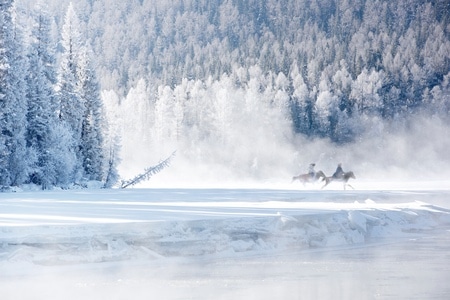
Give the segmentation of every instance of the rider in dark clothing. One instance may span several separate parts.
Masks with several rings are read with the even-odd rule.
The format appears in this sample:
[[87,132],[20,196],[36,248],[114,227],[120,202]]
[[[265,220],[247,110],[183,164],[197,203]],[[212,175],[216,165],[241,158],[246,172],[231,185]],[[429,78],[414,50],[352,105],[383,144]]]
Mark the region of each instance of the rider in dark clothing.
[[332,176],[333,178],[338,179],[343,178],[344,174],[344,172],[342,168],[342,164],[340,163],[339,163],[337,168],[333,175]]
[[315,163],[311,163],[309,166],[308,170],[308,174],[309,174],[311,178],[314,178],[315,174],[316,173],[314,169],[315,165]]

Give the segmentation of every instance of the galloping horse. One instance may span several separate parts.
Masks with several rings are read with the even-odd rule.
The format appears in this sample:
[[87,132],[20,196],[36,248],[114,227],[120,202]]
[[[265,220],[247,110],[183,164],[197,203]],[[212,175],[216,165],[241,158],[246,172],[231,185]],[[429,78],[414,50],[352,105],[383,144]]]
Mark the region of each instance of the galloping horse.
[[317,181],[321,178],[324,178],[322,179],[323,181],[326,177],[326,176],[322,171],[318,171],[316,172],[315,172],[314,176],[312,176],[308,173],[306,174],[302,174],[297,176],[293,176],[292,181],[293,182],[296,180],[298,180],[304,184],[304,185],[307,183],[313,183]]
[[322,188],[322,189],[326,187],[327,185],[333,181],[336,181],[343,182],[344,191],[346,188],[347,185],[353,189],[354,189],[351,185],[346,182],[348,182],[350,178],[356,179],[355,174],[351,171],[347,172],[345,172],[342,177],[324,177],[325,184]]

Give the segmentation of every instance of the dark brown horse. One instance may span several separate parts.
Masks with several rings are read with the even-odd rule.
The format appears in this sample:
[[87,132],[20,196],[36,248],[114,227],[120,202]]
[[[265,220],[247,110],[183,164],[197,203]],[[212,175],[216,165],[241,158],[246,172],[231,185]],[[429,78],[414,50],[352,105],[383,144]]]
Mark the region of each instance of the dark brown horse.
[[350,178],[357,179],[352,171],[348,171],[350,172],[346,172],[340,177],[332,177],[334,176],[324,178],[323,181],[325,181],[325,185],[322,188],[322,189],[327,186],[327,185],[333,181],[343,182],[344,191],[345,190],[347,185],[353,189],[354,189],[348,182]]
[[326,177],[326,175],[321,171],[317,171],[312,177],[311,174],[307,173],[308,174],[302,174],[297,176],[293,176],[292,181],[293,182],[297,180],[298,180],[305,185],[307,183],[313,183],[317,182],[320,178],[324,178],[322,179],[323,181]]

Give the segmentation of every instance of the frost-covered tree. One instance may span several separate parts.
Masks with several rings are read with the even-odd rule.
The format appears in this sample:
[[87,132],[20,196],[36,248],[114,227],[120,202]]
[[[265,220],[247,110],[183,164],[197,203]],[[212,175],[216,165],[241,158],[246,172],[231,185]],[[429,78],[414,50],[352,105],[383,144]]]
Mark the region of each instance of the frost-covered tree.
[[103,105],[100,96],[100,88],[97,80],[96,75],[91,63],[88,50],[85,47],[80,53],[77,69],[77,90],[81,100],[84,105],[84,113],[82,117],[82,123],[80,143],[82,164],[84,171],[84,176],[89,180],[95,180],[100,181],[104,179],[104,148],[103,142],[104,116]]
[[37,160],[34,165],[33,171],[30,175],[30,182],[41,185],[44,188],[49,188],[55,179],[54,166],[51,166],[51,159],[50,138],[51,132],[56,124],[51,107],[52,88],[43,76],[43,66],[40,60],[36,49],[31,49],[28,57],[30,65],[27,77],[27,88],[28,110],[27,117],[28,123],[26,135],[27,141],[27,145],[36,156]]
[[74,10],[72,3],[70,3],[65,18],[62,34],[62,43],[63,51],[62,55],[58,81],[58,88],[60,105],[59,114],[60,119],[67,123],[73,132],[75,142],[79,142],[81,134],[82,119],[84,110],[84,106],[82,100],[77,92],[77,67],[80,53],[82,46],[80,36],[79,20]]
[[71,2],[66,13],[62,30],[62,39],[61,43],[63,50],[58,77],[58,81],[57,88],[59,104],[59,119],[71,134],[73,141],[68,144],[73,147],[70,152],[76,156],[77,163],[72,171],[72,180],[76,182],[82,178],[83,174],[82,164],[81,141],[83,121],[85,114],[85,106],[84,99],[80,96],[78,86],[78,66],[80,54],[82,47],[79,19]]
[[26,63],[24,59],[24,51],[21,38],[21,33],[17,26],[13,20],[14,9],[12,0],[1,0],[0,3],[0,126],[1,130],[0,135],[0,185],[19,185],[25,181],[29,171],[28,167],[30,162],[27,158],[25,136],[27,104],[26,105],[25,84],[25,77]]
[[114,109],[113,113],[108,112],[108,120],[112,129],[117,128],[116,132],[119,135],[124,146],[122,150],[127,153],[130,157],[136,156],[136,153],[142,153],[146,155],[150,154],[147,147],[149,140],[157,138],[149,129],[155,121],[154,118],[153,106],[148,92],[148,88],[145,80],[140,80],[136,86],[130,90],[126,98],[121,101],[117,94],[112,92],[106,94],[113,95],[103,100],[107,108],[113,105]]
[[102,178],[102,172],[103,154],[101,150],[103,140],[100,131],[101,107],[99,97],[99,90],[95,75],[87,56],[82,38],[80,21],[71,2],[67,9],[62,30],[62,39],[61,43],[63,50],[59,72],[58,85],[58,95],[60,103],[59,114],[60,119],[70,132],[72,136],[72,146],[71,153],[75,154],[77,162],[73,171],[73,179],[75,182],[83,178],[99,180]]
[[34,153],[36,160],[32,166],[29,182],[41,185],[44,190],[60,183],[59,178],[57,175],[59,164],[55,159],[55,146],[59,144],[63,145],[61,137],[55,134],[57,126],[60,126],[57,116],[56,95],[54,88],[56,81],[55,62],[55,58],[52,40],[50,36],[51,32],[50,20],[44,11],[40,10],[39,15],[37,16],[31,32],[33,38],[29,46],[28,57],[27,92],[28,109],[27,116],[28,123],[26,135],[27,145],[29,149],[30,153]]
[[113,133],[109,133],[111,134],[106,136],[111,138],[106,142],[105,151],[105,171],[104,188],[111,188],[119,181],[120,177],[118,173],[117,167],[120,162],[120,139],[119,135],[114,135]]
[[107,172],[104,159],[105,155],[103,131],[105,127],[103,105],[100,96],[100,88],[87,46],[82,36],[80,22],[72,3],[70,3],[65,16],[62,34],[62,43],[63,50],[59,75],[58,86],[60,106],[59,115],[61,121],[71,133],[72,139],[72,147],[71,152],[75,154],[77,162],[73,171],[73,180],[95,180],[100,181],[104,180]]
[[375,113],[375,114],[379,113],[382,105],[382,99],[379,93],[383,85],[384,73],[373,70],[370,73],[364,68],[352,85],[352,90],[350,96],[355,102],[356,106],[361,113]]
[[427,105],[425,109],[426,109],[433,115],[441,116],[446,119],[450,113],[450,72],[444,76],[444,79],[441,85],[433,87],[431,91],[427,89],[425,90],[423,95],[424,101]]
[[119,98],[114,91],[103,91],[101,97],[104,103],[110,104],[104,106],[105,115],[104,130],[103,132],[104,136],[104,158],[105,174],[104,187],[109,188],[115,185],[119,181],[119,176],[117,168],[120,161],[120,151],[121,145],[120,136],[121,138],[120,129],[123,126],[120,120],[119,107]]
[[174,99],[173,90],[168,86],[164,86],[166,87],[161,87],[158,91],[158,100],[155,105],[155,117],[156,139],[163,147],[165,142],[171,143],[176,141],[177,135],[177,121],[175,115],[174,104]]
[[297,62],[294,62],[290,72],[292,89],[291,100],[291,113],[295,131],[305,134],[309,134],[311,132],[312,124],[312,115],[313,107],[312,102],[309,96],[309,90],[307,85],[298,67]]

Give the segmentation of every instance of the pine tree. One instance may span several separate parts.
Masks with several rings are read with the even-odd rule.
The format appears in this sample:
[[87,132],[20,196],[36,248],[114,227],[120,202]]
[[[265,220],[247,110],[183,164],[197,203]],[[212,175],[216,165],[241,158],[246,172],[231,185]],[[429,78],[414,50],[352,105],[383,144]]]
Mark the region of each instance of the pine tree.
[[120,143],[118,135],[113,135],[108,142],[108,146],[107,148],[105,160],[106,164],[105,174],[104,187],[109,188],[113,187],[119,180],[119,176],[118,172],[117,167],[120,161],[119,153],[120,151]]
[[77,162],[73,170],[72,181],[76,182],[81,179],[83,175],[82,164],[82,155],[80,150],[83,118],[85,110],[85,106],[78,92],[77,85],[77,67],[80,51],[82,47],[79,21],[71,2],[65,17],[65,22],[63,26],[62,37],[62,41],[63,51],[62,55],[58,81],[59,114],[59,118],[63,124],[71,134],[72,141],[69,143],[72,148],[70,152],[76,155]]
[[105,105],[104,109],[105,115],[105,120],[103,124],[104,144],[105,153],[104,157],[105,173],[105,182],[104,187],[109,188],[115,185],[119,179],[117,167],[120,161],[120,133],[122,126],[119,122],[119,103],[120,101],[118,95],[113,91],[102,91],[102,98],[105,103],[109,103],[109,105]]
[[18,185],[24,182],[27,176],[29,160],[27,160],[25,140],[26,116],[25,77],[25,73],[26,63],[24,59],[21,33],[14,22],[12,17],[13,11],[13,0],[0,0],[0,124],[1,128],[0,137],[0,185]]
[[34,40],[30,45],[28,57],[29,63],[29,68],[27,78],[27,89],[28,111],[27,116],[28,124],[26,136],[27,143],[30,153],[34,153],[36,158],[29,180],[31,183],[40,184],[44,190],[58,184],[56,165],[59,164],[55,161],[54,146],[57,144],[62,144],[59,136],[54,134],[56,126],[59,126],[56,113],[55,97],[55,92],[53,87],[56,81],[55,70],[55,60],[53,52],[51,48],[49,19],[41,11],[32,30]]
[[80,53],[77,69],[78,85],[78,93],[84,105],[84,113],[82,121],[81,138],[80,145],[85,179],[101,181],[104,175],[103,156],[104,158],[103,147],[103,135],[102,130],[104,127],[104,115],[102,102],[100,96],[100,90],[96,75],[91,65],[88,52],[85,47]]
[[299,70],[296,61],[293,64],[290,76],[291,76],[292,93],[291,98],[291,113],[294,125],[296,131],[304,134],[308,134],[311,132],[312,122],[312,104],[309,96],[309,92],[308,87],[305,82],[303,77]]
[[100,93],[100,89],[95,72],[90,60],[88,48],[82,38],[79,20],[74,10],[72,3],[70,3],[65,18],[62,35],[62,45],[64,49],[62,56],[58,86],[59,90],[60,108],[59,116],[61,120],[72,134],[72,152],[76,155],[77,161],[75,165],[73,180],[94,180],[101,181],[106,180],[107,173],[111,171],[111,166],[105,166],[105,156],[103,131],[105,127],[104,114]]

